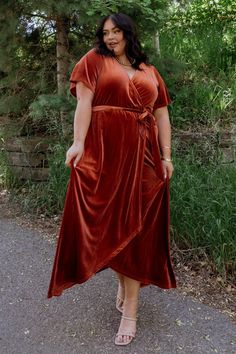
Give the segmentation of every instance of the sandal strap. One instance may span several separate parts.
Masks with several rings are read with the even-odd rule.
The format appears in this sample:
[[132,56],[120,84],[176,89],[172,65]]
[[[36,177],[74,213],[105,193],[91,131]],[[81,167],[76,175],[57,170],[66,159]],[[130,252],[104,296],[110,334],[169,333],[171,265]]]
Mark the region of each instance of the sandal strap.
[[124,300],[121,296],[117,295],[117,300],[120,301],[124,301]]
[[116,334],[116,338],[118,336],[129,336],[134,338],[136,333],[137,332],[131,331],[120,331]]
[[138,299],[137,298],[131,299],[133,298],[129,299],[125,299],[125,302],[138,302]]
[[137,321],[137,318],[132,318],[124,316],[122,316],[122,319],[124,319],[132,321]]

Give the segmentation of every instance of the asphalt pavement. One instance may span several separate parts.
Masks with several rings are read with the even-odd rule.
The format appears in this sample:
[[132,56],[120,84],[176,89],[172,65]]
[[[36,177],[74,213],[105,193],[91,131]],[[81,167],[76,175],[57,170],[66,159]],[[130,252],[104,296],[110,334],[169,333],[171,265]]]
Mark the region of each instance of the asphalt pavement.
[[232,320],[217,310],[181,294],[178,289],[162,290],[155,286],[144,287],[141,291],[137,335],[131,344],[126,347],[117,347],[114,343],[114,338],[119,325],[120,315],[115,308],[116,286],[116,278],[110,269],[101,272],[82,285],[76,285],[69,289],[65,290],[61,296],[47,299],[47,293],[55,250],[55,243],[51,243],[48,239],[38,232],[17,224],[15,220],[0,217],[0,232],[1,236],[0,259],[0,288],[1,292],[0,305],[0,354],[112,354],[120,353],[141,354],[149,353],[172,354],[205,354],[216,353],[236,354],[236,327]]

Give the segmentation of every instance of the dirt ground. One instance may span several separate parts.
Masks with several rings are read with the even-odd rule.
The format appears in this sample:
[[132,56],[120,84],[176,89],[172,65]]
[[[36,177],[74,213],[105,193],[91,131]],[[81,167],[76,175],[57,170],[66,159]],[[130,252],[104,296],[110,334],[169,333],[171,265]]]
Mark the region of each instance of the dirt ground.
[[[196,250],[181,250],[174,244],[172,244],[172,252],[174,263],[174,267],[177,280],[178,291],[185,296],[189,296],[205,304],[217,309],[231,318],[236,323],[236,287],[230,280],[226,280],[214,270],[214,267],[209,259],[203,254],[200,259],[196,254]],[[6,218],[14,218],[17,224],[22,225],[30,229],[37,230],[43,237],[48,239],[51,243],[55,243],[60,223],[61,216],[56,215],[49,218],[42,214],[38,215],[24,214],[22,212],[17,204],[10,202],[9,198],[9,194],[6,190],[0,191],[0,214]]]

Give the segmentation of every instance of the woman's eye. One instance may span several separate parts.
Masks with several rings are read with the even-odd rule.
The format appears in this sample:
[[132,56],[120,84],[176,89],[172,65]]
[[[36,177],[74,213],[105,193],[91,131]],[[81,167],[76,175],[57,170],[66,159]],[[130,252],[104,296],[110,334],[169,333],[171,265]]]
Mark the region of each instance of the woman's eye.
[[[116,34],[120,33],[122,31],[118,29],[116,30],[114,30],[113,33]],[[108,32],[103,32],[103,36],[109,35],[108,34]]]

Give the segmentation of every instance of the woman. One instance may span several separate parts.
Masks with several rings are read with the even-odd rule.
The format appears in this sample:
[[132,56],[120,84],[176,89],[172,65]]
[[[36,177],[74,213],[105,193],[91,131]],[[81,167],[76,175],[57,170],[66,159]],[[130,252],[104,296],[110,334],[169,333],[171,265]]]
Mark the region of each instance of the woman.
[[67,152],[66,165],[71,168],[71,175],[66,198],[63,217],[48,294],[48,298],[61,295],[63,290],[77,284],[82,283],[98,272],[109,267],[117,273],[119,282],[116,307],[122,313],[120,326],[114,342],[118,345],[128,345],[136,334],[136,317],[140,287],[151,284],[167,289],[176,287],[176,283],[169,252],[169,183],[173,170],[171,159],[171,131],[167,106],[170,100],[166,87],[159,73],[152,65],[148,65],[146,55],[142,52],[132,20],[126,14],[114,14],[103,19],[96,33],[97,41],[95,48],[91,50],[76,64],[70,79],[71,84],[70,89],[72,94],[78,98],[74,121],[74,142]]

